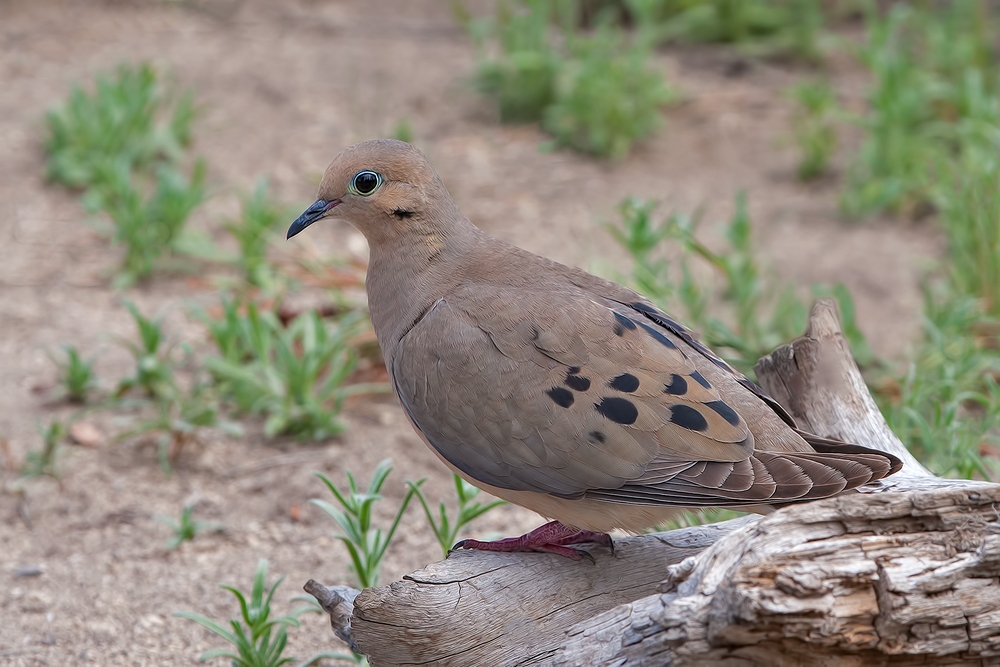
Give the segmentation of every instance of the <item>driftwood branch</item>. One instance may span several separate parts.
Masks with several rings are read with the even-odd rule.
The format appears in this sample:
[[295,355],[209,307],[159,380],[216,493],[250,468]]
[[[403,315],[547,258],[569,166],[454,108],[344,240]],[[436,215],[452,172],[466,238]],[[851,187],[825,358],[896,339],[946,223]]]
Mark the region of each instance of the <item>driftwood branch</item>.
[[732,533],[696,557],[674,568],[680,571],[658,594],[616,608],[576,625],[552,662],[556,665],[662,665],[666,664],[785,665],[981,665],[984,658],[1000,655],[1000,525],[996,511],[1000,485],[839,497],[783,510]]
[[592,561],[575,562],[550,555],[460,552],[387,586],[362,591],[345,626],[343,605],[336,606],[338,636],[353,639],[374,665],[429,664],[454,665],[650,665],[677,664],[776,665],[978,664],[1000,654],[1000,485],[935,478],[909,454],[882,419],[850,355],[832,302],[822,300],[814,307],[806,335],[761,360],[756,369],[760,382],[807,430],[891,452],[905,461],[902,472],[861,492],[783,509],[762,519],[757,517],[615,541],[615,553],[595,547]]
[[352,620],[354,608],[354,601],[361,591],[345,586],[335,586],[327,587],[311,579],[304,585],[303,590],[313,596],[331,619],[331,626],[336,636],[347,644],[352,651],[361,652],[354,639],[352,629]]
[[621,604],[656,593],[664,576],[664,565],[679,562],[701,551],[748,520],[740,519],[726,524],[616,540],[614,554],[602,546],[591,549],[592,560],[575,561],[549,554],[459,551],[388,586],[363,591],[357,600],[353,622],[355,639],[374,665],[417,664],[483,665],[539,664],[547,662],[564,640],[567,627]]

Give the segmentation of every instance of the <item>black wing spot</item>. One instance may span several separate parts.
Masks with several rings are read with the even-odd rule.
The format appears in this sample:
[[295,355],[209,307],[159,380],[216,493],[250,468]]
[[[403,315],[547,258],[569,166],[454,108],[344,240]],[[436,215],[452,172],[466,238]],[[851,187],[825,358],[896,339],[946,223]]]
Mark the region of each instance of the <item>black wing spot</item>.
[[656,316],[660,313],[654,308],[645,303],[641,302],[634,302],[628,305],[635,310],[647,315]]
[[616,321],[614,330],[617,336],[623,336],[625,330],[636,330],[636,323],[630,319],[619,313],[612,311]]
[[683,330],[684,327],[661,311],[642,302],[635,302],[628,305],[635,310],[642,313],[672,330]]
[[574,402],[574,396],[570,391],[561,387],[553,387],[546,392],[553,401],[558,405],[564,408],[569,408]]
[[730,424],[734,426],[738,425],[740,422],[739,414],[724,401],[718,400],[705,403],[705,405],[717,413],[722,417]]
[[626,425],[634,423],[638,416],[638,411],[634,404],[628,400],[616,397],[603,397],[600,404],[594,404],[597,411],[605,417],[614,422]]
[[665,346],[671,349],[676,349],[676,345],[666,336],[655,328],[640,322],[640,326],[649,333],[652,337]]
[[623,373],[610,381],[609,386],[613,389],[624,392],[635,392],[639,387],[640,383],[637,377],[629,373]]
[[598,443],[603,444],[606,440],[605,434],[600,431],[595,430],[588,433],[588,440],[592,443]]
[[664,393],[675,395],[683,395],[687,393],[688,386],[687,382],[683,376],[676,374],[671,374],[671,383],[664,386]]
[[690,374],[690,377],[696,381],[700,385],[707,389],[711,389],[712,387],[708,380],[703,377],[699,372],[695,371]]
[[567,374],[564,383],[574,390],[582,392],[587,391],[591,385],[591,379],[576,374],[580,371],[579,367],[572,367]]
[[708,429],[708,423],[704,416],[696,409],[686,405],[680,404],[670,405],[671,413],[670,421],[674,424],[686,429],[700,432]]

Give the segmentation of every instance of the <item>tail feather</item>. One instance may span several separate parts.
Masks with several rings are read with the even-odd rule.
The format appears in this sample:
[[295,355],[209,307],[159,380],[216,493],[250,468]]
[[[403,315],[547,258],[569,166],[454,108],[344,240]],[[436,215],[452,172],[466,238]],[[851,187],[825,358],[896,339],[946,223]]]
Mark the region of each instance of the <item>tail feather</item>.
[[630,504],[699,507],[741,507],[767,505],[782,506],[792,503],[829,497],[890,475],[902,468],[902,462],[895,456],[866,447],[850,444],[800,431],[800,435],[813,447],[814,451],[796,452],[757,451],[745,462],[727,462],[699,461],[685,466],[654,463],[655,474],[648,479],[641,478],[614,489],[599,489],[588,491],[586,497]]

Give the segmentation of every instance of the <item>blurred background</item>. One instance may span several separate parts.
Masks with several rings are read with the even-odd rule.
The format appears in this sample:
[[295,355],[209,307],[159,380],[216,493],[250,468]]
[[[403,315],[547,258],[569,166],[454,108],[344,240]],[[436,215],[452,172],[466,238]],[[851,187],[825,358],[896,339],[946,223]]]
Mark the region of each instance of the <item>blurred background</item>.
[[[425,152],[470,220],[501,239],[636,287],[693,327],[721,354],[749,374],[756,359],[801,333],[813,298],[836,297],[853,351],[892,428],[937,474],[993,479],[1000,454],[1000,73],[996,3],[979,0],[876,2],[861,0],[103,0],[81,2],[9,0],[0,5],[0,616],[0,664],[187,665],[214,647],[233,652],[239,664],[278,664],[277,659],[357,662],[307,600],[291,601],[307,578],[362,586],[386,583],[439,558],[459,538],[520,534],[541,521],[456,482],[416,437],[391,395],[365,309],[365,240],[344,223],[326,220],[288,243],[283,230],[313,199],[324,168],[341,148],[376,136],[409,140]],[[271,598],[272,632],[261,635],[260,609],[281,576],[288,578]],[[732,516],[709,512],[680,518],[665,528]],[[251,606],[242,616],[236,596],[219,585],[233,585]],[[255,640],[231,635],[230,618]]]

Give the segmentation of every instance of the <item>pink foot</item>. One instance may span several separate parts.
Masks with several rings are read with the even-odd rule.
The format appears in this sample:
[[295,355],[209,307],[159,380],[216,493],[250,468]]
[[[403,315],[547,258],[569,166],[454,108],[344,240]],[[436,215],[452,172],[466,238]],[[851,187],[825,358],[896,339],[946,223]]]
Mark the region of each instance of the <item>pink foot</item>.
[[592,558],[588,552],[567,545],[594,543],[605,545],[614,551],[612,539],[608,534],[592,531],[582,531],[567,526],[557,521],[552,521],[519,537],[507,538],[495,541],[482,541],[471,539],[461,540],[451,550],[464,549],[504,552],[518,552],[531,551],[557,554],[577,561],[585,556]]

